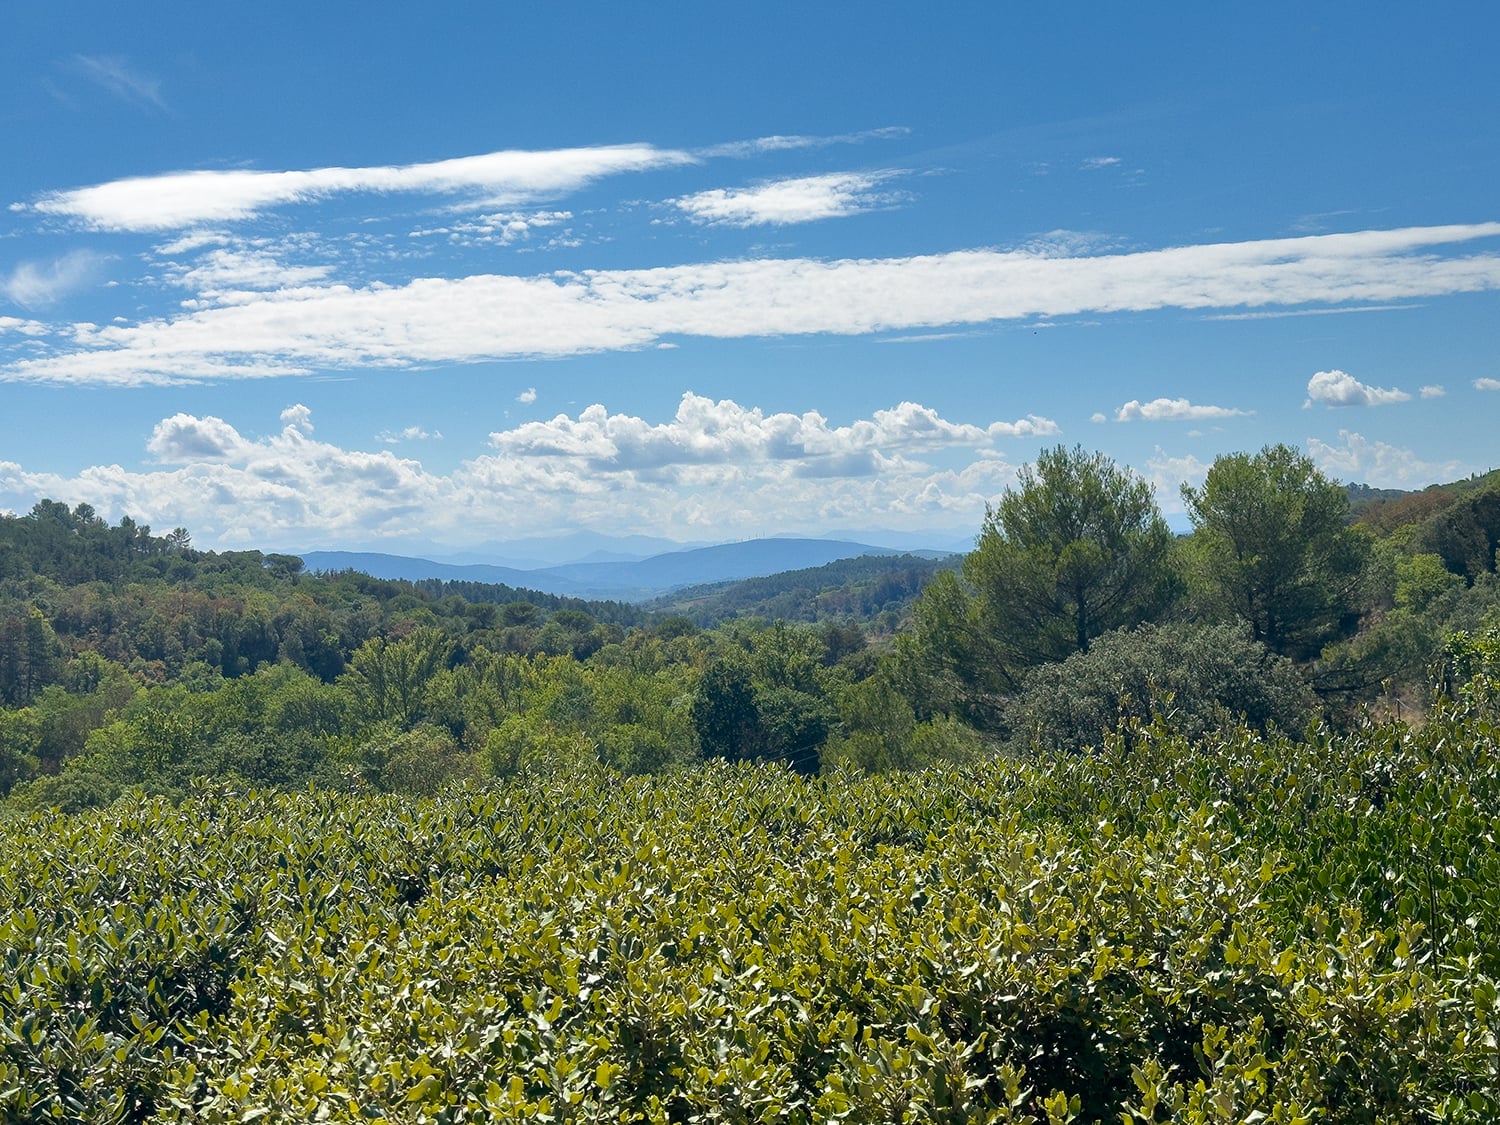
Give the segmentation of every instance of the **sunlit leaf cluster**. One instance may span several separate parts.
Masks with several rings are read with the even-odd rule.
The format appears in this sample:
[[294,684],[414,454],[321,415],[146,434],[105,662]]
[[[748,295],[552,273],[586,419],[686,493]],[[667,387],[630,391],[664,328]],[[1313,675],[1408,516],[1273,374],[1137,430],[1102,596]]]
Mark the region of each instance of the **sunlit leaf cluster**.
[[0,1120],[11,1121],[737,1121],[1484,1122],[1499,1116],[1500,796],[1494,717],[1472,696],[1441,708],[1421,730],[1395,724],[1293,741],[1241,731],[1192,741],[1158,726],[1112,739],[1096,753],[871,777],[801,777],[781,765],[722,764],[633,779],[592,765],[429,798],[202,789],[181,803],[131,798],[80,816],[34,815],[0,824]]

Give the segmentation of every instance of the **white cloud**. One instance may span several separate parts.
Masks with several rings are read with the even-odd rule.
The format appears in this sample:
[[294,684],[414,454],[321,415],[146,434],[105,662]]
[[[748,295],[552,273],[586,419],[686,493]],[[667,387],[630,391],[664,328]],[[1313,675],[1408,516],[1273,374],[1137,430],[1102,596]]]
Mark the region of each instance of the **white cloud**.
[[303,404],[295,404],[283,410],[280,415],[280,420],[287,431],[293,430],[309,435],[314,429],[311,419],[311,410]]
[[93,82],[122,100],[139,105],[148,105],[160,109],[168,108],[161,94],[161,81],[135,69],[123,58],[115,56],[74,55],[73,68]]
[[1146,478],[1153,484],[1158,504],[1163,512],[1170,515],[1184,513],[1186,508],[1181,495],[1181,489],[1184,484],[1196,487],[1202,484],[1211,465],[1190,454],[1173,458],[1158,446],[1147,462]]
[[496,245],[505,246],[529,239],[534,231],[559,226],[574,218],[572,211],[509,211],[486,214],[470,219],[427,228],[419,228],[409,232],[409,237],[415,239],[438,238],[453,246],[472,247]]
[[215,416],[196,417],[183,413],[179,413],[157,424],[147,445],[147,450],[158,460],[165,463],[176,463],[206,461],[224,461],[245,450],[248,444],[230,424]]
[[530,404],[535,402],[537,398],[537,392],[535,387],[529,387],[521,392],[515,397],[515,401],[522,404]]
[[1424,399],[1430,399],[1443,397],[1446,393],[1445,388],[1440,385],[1425,385],[1420,388],[1420,397]]
[[37,337],[46,335],[51,331],[45,323],[33,320],[6,316],[0,316],[0,333],[13,332],[19,335],[31,337]]
[[22,262],[6,277],[0,278],[0,295],[27,309],[50,305],[91,283],[106,260],[103,256],[86,250],[75,250],[49,262]]
[[284,264],[272,250],[251,245],[219,247],[201,255],[194,266],[169,268],[168,275],[174,283],[190,290],[206,301],[242,300],[247,291],[271,291],[305,286],[324,280],[333,272],[333,266],[324,264],[296,266]]
[[1374,487],[1407,488],[1452,480],[1472,471],[1457,461],[1426,462],[1418,458],[1413,451],[1367,439],[1358,433],[1341,429],[1339,436],[1343,444],[1335,445],[1310,437],[1307,444],[1309,455],[1321,470],[1345,482],[1367,484]]
[[851,133],[825,136],[805,135],[772,135],[745,141],[730,142],[701,149],[696,154],[705,157],[747,158],[768,153],[821,148],[841,144],[859,144],[869,140],[892,139],[908,135],[911,129],[901,126],[891,126]]
[[1096,170],[1120,164],[1122,159],[1117,156],[1097,156],[1084,159],[1082,166],[1085,170]]
[[1314,373],[1307,386],[1308,399],[1304,406],[1317,402],[1330,407],[1376,406],[1409,401],[1412,395],[1397,388],[1377,388],[1362,383],[1347,373],[1337,369]]
[[843,475],[865,475],[880,462],[901,455],[958,446],[983,447],[1000,438],[1058,434],[1056,423],[1034,415],[1012,422],[998,421],[984,427],[944,420],[935,411],[910,402],[875,412],[872,419],[834,428],[819,412],[766,414],[728,400],[716,401],[687,392],[672,422],[652,424],[636,416],[609,413],[603,405],[591,405],[574,419],[561,414],[546,422],[529,422],[490,437],[495,448],[508,458],[563,458],[576,460],[581,470],[658,471],[670,466],[803,462],[801,472],[820,471],[832,464]]
[[1411,303],[1384,303],[1375,305],[1350,306],[1322,309],[1303,309],[1223,314],[1207,315],[1200,319],[1208,321],[1251,321],[1255,320],[1338,315],[1393,311],[1420,308],[1421,304]]
[[[443,475],[387,451],[348,450],[313,438],[310,412],[299,404],[282,413],[282,430],[265,438],[247,437],[225,419],[181,413],[159,422],[146,448],[160,467],[143,473],[113,465],[89,467],[72,476],[30,473],[13,463],[0,464],[0,503],[23,511],[42,496],[90,504],[111,517],[126,513],[153,526],[188,526],[198,544],[296,550],[333,543],[353,546],[412,541],[469,545],[512,535],[521,516],[532,534],[591,527],[620,534],[641,530],[680,538],[735,537],[769,526],[807,533],[880,524],[896,529],[981,521],[984,511],[1015,478],[1015,468],[989,446],[1012,433],[1051,432],[1051,424],[1037,418],[979,426],[950,421],[912,402],[836,427],[816,413],[776,414],[688,394],[671,420],[657,424],[598,406],[544,423],[528,423],[492,435],[491,448]],[[918,453],[942,454],[942,466],[915,459]]]
[[745,227],[757,225],[781,225],[848,216],[890,204],[897,197],[876,190],[880,184],[898,173],[892,172],[873,173],[842,173],[780,180],[748,188],[709,190],[671,200],[673,204],[697,221]]
[[399,431],[382,431],[376,438],[384,444],[397,444],[408,441],[435,440],[441,440],[442,436],[441,432],[430,432],[419,426],[409,426]]
[[1096,412],[1091,415],[1090,422],[1097,424],[1104,423],[1108,421],[1107,415],[1101,412]]
[[403,367],[644,348],[674,336],[733,338],[824,333],[854,335],[1036,317],[1174,308],[1325,302],[1500,289],[1500,255],[1483,253],[1446,258],[1414,250],[1500,235],[1500,222],[1091,255],[1025,251],[970,250],[906,258],[862,260],[762,259],[631,270],[414,279],[402,285],[305,285],[248,295],[238,303],[130,325],[81,328],[53,353],[0,366],[0,379],[126,385],[237,377],[266,377],[363,366]]
[[277,205],[313,201],[340,194],[401,192],[477,196],[497,206],[575,191],[604,176],[691,163],[696,157],[642,143],[610,146],[539,151],[510,150],[420,164],[279,171],[236,170],[180,172],[118,180],[83,188],[45,194],[29,206],[39,213],[73,218],[96,230],[153,231],[247,219]]
[[159,255],[169,257],[191,253],[208,246],[225,245],[237,240],[227,229],[201,228],[186,233],[154,247],[155,253]]
[[1209,405],[1195,405],[1185,398],[1170,399],[1159,398],[1146,403],[1132,400],[1122,405],[1116,413],[1116,422],[1143,421],[1169,421],[1218,419],[1245,415],[1249,412],[1240,409]]
[[1029,415],[1025,418],[1012,422],[994,422],[988,428],[988,432],[991,437],[1017,437],[1050,436],[1060,434],[1061,430],[1054,421],[1037,415]]
[[1476,390],[1487,391],[1495,391],[1500,390],[1500,379],[1484,377],[1474,379],[1473,385]]

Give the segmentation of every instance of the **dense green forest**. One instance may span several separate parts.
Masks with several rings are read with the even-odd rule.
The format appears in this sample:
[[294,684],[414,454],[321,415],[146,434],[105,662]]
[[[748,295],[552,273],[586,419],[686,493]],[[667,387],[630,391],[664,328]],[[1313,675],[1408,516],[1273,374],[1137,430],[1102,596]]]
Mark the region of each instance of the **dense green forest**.
[[166,534],[47,500],[0,527],[0,1121],[400,1121],[1489,1122],[1500,1116],[1500,776],[1496,753],[1500,714],[1500,484],[1493,476],[1410,494],[1375,495],[1328,480],[1292,448],[1222,457],[1184,497],[1194,531],[1171,534],[1145,481],[1083,449],[1048,450],[993,507],[958,565],[871,559],[687,595],[657,608],[573,601],[502,587],[375,580],[359,573],[309,574],[292,555],[196,550],[184,528]]

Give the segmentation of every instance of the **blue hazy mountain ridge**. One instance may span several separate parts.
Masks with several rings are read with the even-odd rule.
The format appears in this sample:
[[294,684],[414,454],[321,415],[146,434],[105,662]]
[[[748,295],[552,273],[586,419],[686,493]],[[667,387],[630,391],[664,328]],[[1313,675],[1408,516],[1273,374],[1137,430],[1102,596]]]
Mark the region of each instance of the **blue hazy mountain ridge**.
[[488,564],[454,564],[419,558],[372,552],[312,551],[301,554],[306,570],[317,572],[357,571],[380,579],[402,579],[412,581],[430,579],[497,584],[568,596],[584,596],[578,584],[563,580],[548,581],[544,570],[531,570]]
[[[414,546],[414,556],[457,565],[495,565],[524,570],[533,570],[579,562],[604,561],[638,561],[658,555],[714,545],[712,540],[684,542],[657,536],[639,535],[618,536],[583,530],[562,535],[479,544],[459,552],[438,551]],[[858,536],[844,535],[844,539],[862,539]]]
[[[583,561],[531,569],[483,564],[459,564],[370,552],[312,551],[300,556],[311,571],[355,570],[384,579],[463,581],[499,584],[564,596],[639,601],[688,586],[763,576],[824,565],[835,561],[867,555],[895,555],[907,552],[848,541],[788,538],[766,538],[665,553],[639,560]],[[941,557],[950,552],[935,550],[911,552],[927,557]]]

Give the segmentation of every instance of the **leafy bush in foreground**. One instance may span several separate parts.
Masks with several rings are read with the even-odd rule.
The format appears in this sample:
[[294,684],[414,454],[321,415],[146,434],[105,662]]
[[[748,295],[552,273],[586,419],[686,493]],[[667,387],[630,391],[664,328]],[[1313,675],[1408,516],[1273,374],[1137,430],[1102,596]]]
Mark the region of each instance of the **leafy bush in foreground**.
[[253,1120],[598,1121],[1493,1121],[1500,1112],[1496,1035],[1500,1027],[1500,828],[1495,725],[1469,710],[1439,710],[1421,731],[1390,725],[1296,742],[1223,731],[1202,744],[1147,727],[1088,756],[1054,755],[946,772],[806,779],[778,766],[724,766],[628,780],[606,771],[544,777],[438,798],[201,793],[182,804],[133,799],[81,816],[35,815],[0,824],[0,1120],[239,1121]]

